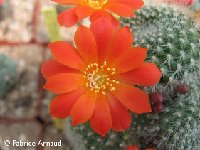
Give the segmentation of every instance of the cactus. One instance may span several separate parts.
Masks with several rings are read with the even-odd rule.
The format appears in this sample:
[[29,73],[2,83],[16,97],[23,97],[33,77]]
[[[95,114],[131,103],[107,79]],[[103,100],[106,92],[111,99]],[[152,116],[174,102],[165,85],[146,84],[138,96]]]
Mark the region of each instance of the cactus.
[[13,60],[9,58],[5,55],[4,54],[0,54],[0,97],[2,97],[6,95],[12,88],[15,85],[17,77],[16,72],[16,64]]
[[[121,133],[110,132],[106,137],[101,137],[92,132],[88,125],[81,125],[72,129],[73,132],[81,136],[80,141],[75,142],[83,144],[86,150],[108,150],[112,149],[117,150],[124,150],[127,145],[139,145],[142,150],[149,147],[152,147],[158,150],[200,150],[200,92],[200,35],[198,29],[191,19],[182,12],[174,7],[166,6],[145,6],[135,14],[135,18],[130,19],[121,19],[122,25],[126,26],[130,26],[133,32],[135,39],[133,44],[149,48],[147,61],[156,63],[160,68],[163,74],[163,75],[158,85],[144,89],[149,93],[152,104],[153,113],[140,115],[132,114],[133,122],[129,130]],[[84,150],[79,148],[77,149]]]
[[[121,24],[130,26],[136,39],[134,43],[136,45],[140,45],[149,49],[147,61],[154,61],[161,69],[163,76],[159,84],[154,87],[145,89],[151,94],[152,105],[154,109],[154,113],[139,116],[133,115],[133,117],[137,122],[132,127],[132,132],[140,145],[152,146],[160,150],[196,150],[200,149],[200,140],[199,136],[200,130],[200,96],[199,92],[200,88],[200,39],[199,30],[192,20],[182,12],[177,10],[173,7],[166,6],[158,7],[154,6],[145,7],[137,12],[135,19],[123,19]],[[163,102],[157,103],[160,98],[159,96],[163,97]],[[159,94],[161,95],[155,95],[155,93]]]
[[68,130],[65,130],[65,134],[75,150],[123,150],[127,147],[126,146],[131,144],[132,142],[133,144],[132,138],[130,138],[129,131],[121,132],[117,133],[112,131],[104,137],[102,137],[99,135],[93,132],[90,127],[89,124],[84,125],[80,125],[76,127],[71,127],[70,122],[69,120],[67,123]]

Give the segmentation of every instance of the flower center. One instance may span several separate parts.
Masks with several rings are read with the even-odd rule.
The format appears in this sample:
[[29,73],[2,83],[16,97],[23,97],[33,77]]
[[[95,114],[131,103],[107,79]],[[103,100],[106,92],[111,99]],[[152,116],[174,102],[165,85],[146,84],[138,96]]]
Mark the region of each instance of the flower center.
[[93,8],[94,9],[102,9],[102,7],[106,4],[108,0],[86,0],[89,6]]
[[107,65],[106,61],[102,64],[104,65],[99,66],[97,63],[93,63],[87,66],[86,70],[84,72],[84,78],[86,78],[86,87],[89,87],[91,91],[95,91],[93,92],[98,93],[100,92],[105,95],[106,94],[106,90],[114,91],[116,89],[116,85],[119,84],[119,81],[112,79],[113,75],[117,74],[116,73],[115,68],[111,68],[107,67]]

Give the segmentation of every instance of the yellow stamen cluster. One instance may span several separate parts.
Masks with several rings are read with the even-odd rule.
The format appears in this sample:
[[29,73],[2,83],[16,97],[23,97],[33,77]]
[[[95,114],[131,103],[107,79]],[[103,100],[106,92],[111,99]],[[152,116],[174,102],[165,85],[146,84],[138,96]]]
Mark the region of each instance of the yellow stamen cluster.
[[89,6],[94,9],[102,9],[102,7],[106,4],[108,0],[86,0]]
[[116,72],[115,68],[111,68],[107,67],[107,65],[106,61],[102,64],[104,65],[99,66],[97,63],[93,63],[87,66],[86,70],[84,72],[84,78],[86,78],[86,87],[89,87],[91,91],[94,91],[96,93],[102,92],[102,94],[106,95],[106,90],[114,91],[116,89],[116,85],[119,84],[119,81],[112,79],[112,76],[116,74]]

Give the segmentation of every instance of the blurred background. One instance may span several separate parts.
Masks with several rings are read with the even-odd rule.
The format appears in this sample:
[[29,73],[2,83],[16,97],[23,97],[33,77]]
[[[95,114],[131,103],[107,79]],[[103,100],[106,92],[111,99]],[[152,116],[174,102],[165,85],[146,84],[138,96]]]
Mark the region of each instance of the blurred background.
[[[57,5],[49,0],[0,0],[0,150],[66,150],[70,150],[70,144],[61,131],[56,128],[49,114],[48,106],[52,97],[51,93],[46,93],[42,88],[44,81],[40,72],[40,67],[42,62],[49,57],[49,52],[47,46],[48,42],[51,41],[42,11],[54,8],[59,12],[66,8]],[[40,146],[36,147],[28,147],[24,146],[20,147],[5,146],[4,140],[16,140],[36,142],[41,139],[42,141],[55,142],[62,140],[62,146],[54,147],[45,147]],[[77,26],[70,28],[60,28],[62,38],[68,41],[73,41],[73,36]],[[199,11],[199,3],[196,3],[194,8],[195,10],[195,15],[199,16],[198,9]]]

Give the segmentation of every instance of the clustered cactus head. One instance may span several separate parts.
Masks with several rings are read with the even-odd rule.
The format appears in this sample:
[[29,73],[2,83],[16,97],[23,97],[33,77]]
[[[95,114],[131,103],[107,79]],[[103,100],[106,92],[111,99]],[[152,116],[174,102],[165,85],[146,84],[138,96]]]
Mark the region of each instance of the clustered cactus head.
[[16,72],[16,64],[12,59],[7,56],[3,54],[0,54],[0,84],[1,82],[0,87],[0,97],[2,97],[6,95],[12,88],[15,85],[17,77]]
[[158,85],[152,88],[145,89],[149,92],[152,102],[152,106],[155,112],[150,114],[137,116],[133,115],[137,118],[136,125],[132,127],[135,138],[139,138],[138,142],[142,145],[151,145],[161,150],[166,149],[192,149],[196,150],[200,148],[199,135],[199,117],[200,112],[198,108],[200,104],[200,95],[198,91],[200,90],[200,73],[199,69],[200,63],[199,64],[200,52],[200,38],[199,29],[191,19],[182,12],[168,6],[159,7],[153,6],[149,7],[145,7],[138,11],[137,10],[136,18],[132,19],[123,19],[123,24],[131,27],[136,39],[134,44],[149,48],[148,61],[157,63],[156,64],[161,68],[163,75]]
[[123,24],[131,27],[134,35],[136,39],[134,44],[143,46],[149,48],[148,55],[148,61],[157,63],[163,74],[163,76],[160,82],[160,86],[162,84],[174,85],[172,86],[167,86],[173,88],[180,93],[185,88],[185,92],[189,91],[190,85],[187,85],[188,80],[185,77],[197,70],[199,66],[199,58],[200,54],[199,50],[200,46],[199,41],[199,33],[198,29],[195,25],[192,20],[182,13],[170,7],[159,7],[152,6],[146,7],[137,12],[135,19],[124,19]]

